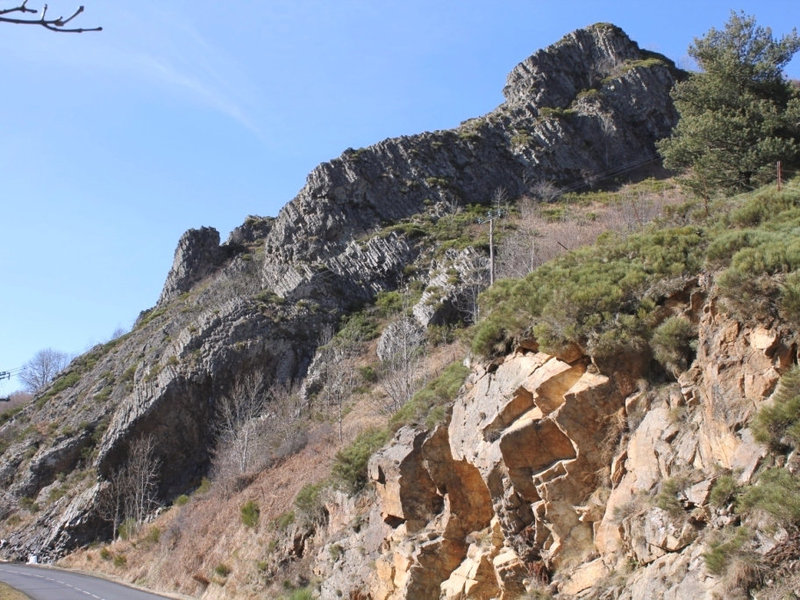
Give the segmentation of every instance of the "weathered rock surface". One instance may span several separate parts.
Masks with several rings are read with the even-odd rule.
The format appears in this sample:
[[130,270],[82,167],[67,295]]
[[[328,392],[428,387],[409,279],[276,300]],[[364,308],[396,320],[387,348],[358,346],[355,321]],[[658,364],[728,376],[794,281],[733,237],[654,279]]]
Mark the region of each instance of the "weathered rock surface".
[[[710,289],[700,286],[689,305],[671,304],[698,323],[698,353],[678,382],[640,382],[640,389],[631,390],[629,372],[599,373],[588,357],[569,353],[570,363],[539,351],[529,342],[490,367],[475,366],[454,404],[448,425],[429,431],[401,429],[387,447],[371,459],[369,472],[380,502],[373,510],[388,525],[372,577],[338,589],[377,599],[424,598],[470,599],[517,598],[546,587],[556,598],[623,598],[631,600],[729,597],[731,582],[708,572],[704,561],[715,519],[726,519],[724,510],[710,504],[711,489],[720,472],[735,473],[742,484],[749,483],[766,452],[746,426],[751,416],[774,392],[779,376],[798,360],[792,332],[780,326],[744,325],[721,313]],[[762,555],[779,543],[768,535],[761,543]]]

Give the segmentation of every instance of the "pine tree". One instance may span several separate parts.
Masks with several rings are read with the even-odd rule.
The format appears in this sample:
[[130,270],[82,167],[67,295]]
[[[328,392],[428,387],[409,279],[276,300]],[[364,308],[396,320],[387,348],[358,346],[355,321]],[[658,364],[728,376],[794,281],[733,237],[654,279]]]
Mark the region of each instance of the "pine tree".
[[702,69],[676,85],[672,95],[681,117],[671,137],[661,141],[658,146],[667,168],[687,171],[683,182],[701,197],[708,198],[718,192],[733,192],[746,190],[772,180],[777,160],[789,165],[800,157],[800,94],[784,79],[783,70],[800,47],[800,37],[795,31],[776,42],[770,29],[757,26],[754,17],[733,12],[723,31],[712,28],[704,37],[696,40],[688,51]]

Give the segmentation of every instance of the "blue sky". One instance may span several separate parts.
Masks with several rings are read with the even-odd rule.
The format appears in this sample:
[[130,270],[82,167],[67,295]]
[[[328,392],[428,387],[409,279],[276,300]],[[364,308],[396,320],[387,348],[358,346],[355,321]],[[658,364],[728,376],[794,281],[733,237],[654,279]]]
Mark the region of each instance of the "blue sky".
[[[798,0],[747,1],[734,4],[710,1],[634,2],[623,1],[333,0],[158,0],[82,0],[87,8],[76,24],[105,27],[103,33],[58,34],[31,27],[0,25],[0,65],[3,89],[0,105],[0,371],[19,368],[43,347],[76,354],[109,339],[116,328],[129,328],[140,311],[156,303],[179,237],[189,227],[214,226],[224,238],[250,214],[273,215],[299,191],[313,166],[339,155],[346,147],[362,147],[388,137],[457,126],[462,120],[489,112],[500,103],[506,75],[516,63],[575,29],[599,21],[616,23],[644,48],[661,52],[688,68],[687,46],[711,27],[723,27],[732,9],[745,11],[780,36],[800,22]],[[70,14],[80,0],[49,0],[49,14]],[[0,382],[0,396],[19,388],[15,380]],[[800,79],[800,61],[796,57],[786,73]],[[0,0],[0,8],[16,3]],[[28,0],[37,9],[43,2]]]

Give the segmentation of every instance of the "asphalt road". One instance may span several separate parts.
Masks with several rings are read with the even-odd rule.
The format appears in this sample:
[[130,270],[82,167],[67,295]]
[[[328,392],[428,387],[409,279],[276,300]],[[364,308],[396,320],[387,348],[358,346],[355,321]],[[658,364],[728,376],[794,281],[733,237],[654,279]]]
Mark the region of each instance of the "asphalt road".
[[145,592],[105,580],[85,575],[57,569],[10,563],[2,563],[0,567],[0,580],[30,596],[34,600],[162,600],[166,597]]

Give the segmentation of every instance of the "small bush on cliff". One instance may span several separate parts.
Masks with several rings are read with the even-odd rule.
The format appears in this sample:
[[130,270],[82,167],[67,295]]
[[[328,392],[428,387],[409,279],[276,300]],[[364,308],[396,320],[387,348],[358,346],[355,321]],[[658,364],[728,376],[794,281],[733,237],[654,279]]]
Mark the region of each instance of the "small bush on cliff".
[[756,484],[747,488],[737,501],[737,512],[745,512],[759,510],[769,514],[784,526],[797,526],[800,522],[800,479],[783,468],[774,467],[766,470],[760,475]]
[[748,530],[743,527],[739,527],[734,531],[725,530],[721,538],[709,544],[709,550],[703,554],[703,556],[707,570],[714,575],[720,575],[724,574],[729,564],[750,536]]
[[287,600],[312,600],[314,597],[312,590],[305,588],[300,588],[302,589],[293,590],[288,597],[285,596],[281,597]]
[[332,478],[335,485],[344,489],[352,494],[359,492],[367,483],[367,464],[373,453],[383,446],[390,436],[387,430],[371,428],[361,433],[350,445],[343,448],[337,452],[332,469]]
[[257,503],[254,500],[250,500],[243,504],[240,510],[242,523],[247,527],[253,528],[258,525],[260,517],[260,509]]
[[277,517],[270,523],[270,527],[275,530],[283,532],[287,530],[289,526],[295,522],[295,515],[294,511],[289,511],[283,513]]
[[682,514],[683,508],[678,498],[678,493],[681,491],[682,483],[679,479],[670,478],[663,481],[660,491],[654,500],[657,507],[668,512],[674,516]]
[[733,476],[729,474],[723,474],[717,478],[711,490],[709,498],[711,505],[721,508],[727,505],[735,499],[739,493],[739,489]]
[[323,494],[329,484],[326,480],[322,482],[306,484],[298,493],[294,502],[295,506],[304,520],[313,522],[319,520],[324,514]]
[[787,446],[796,448],[800,447],[800,368],[794,367],[782,376],[772,404],[762,407],[752,425],[753,434],[757,441],[767,444],[774,451],[787,450]]
[[434,426],[444,418],[447,408],[456,396],[469,370],[460,362],[454,362],[444,369],[442,373],[419,391],[390,418],[390,426],[395,430],[407,424],[420,424],[424,421],[425,425],[430,428]]
[[220,563],[214,567],[214,573],[220,577],[225,578],[229,576],[232,571],[231,567],[224,563]]
[[686,370],[696,347],[696,339],[697,335],[696,328],[689,320],[681,317],[670,317],[660,324],[653,332],[651,342],[654,358],[674,375]]

